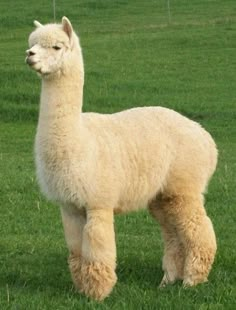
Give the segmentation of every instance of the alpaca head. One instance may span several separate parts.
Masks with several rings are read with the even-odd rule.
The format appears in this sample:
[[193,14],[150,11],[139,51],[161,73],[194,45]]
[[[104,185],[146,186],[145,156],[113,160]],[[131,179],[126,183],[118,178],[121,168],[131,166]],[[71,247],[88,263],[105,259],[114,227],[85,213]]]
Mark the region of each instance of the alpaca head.
[[36,21],[34,23],[37,29],[31,33],[29,37],[29,48],[26,52],[27,55],[26,60],[27,64],[44,78],[55,77],[55,76],[59,77],[67,72],[72,73],[78,65],[82,74],[83,72],[83,65],[81,51],[78,38],[74,32],[70,22],[66,17],[62,17],[62,24],[51,24],[43,25]]

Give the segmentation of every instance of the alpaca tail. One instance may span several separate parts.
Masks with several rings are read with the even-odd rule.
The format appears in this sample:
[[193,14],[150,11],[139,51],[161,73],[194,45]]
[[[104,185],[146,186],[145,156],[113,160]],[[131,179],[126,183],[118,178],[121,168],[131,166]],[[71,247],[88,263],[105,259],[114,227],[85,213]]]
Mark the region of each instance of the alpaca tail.
[[214,140],[213,139],[211,135],[207,132],[206,132],[208,140],[209,146],[209,163],[210,161],[209,168],[209,179],[211,178],[214,173],[216,169],[218,158],[218,150]]

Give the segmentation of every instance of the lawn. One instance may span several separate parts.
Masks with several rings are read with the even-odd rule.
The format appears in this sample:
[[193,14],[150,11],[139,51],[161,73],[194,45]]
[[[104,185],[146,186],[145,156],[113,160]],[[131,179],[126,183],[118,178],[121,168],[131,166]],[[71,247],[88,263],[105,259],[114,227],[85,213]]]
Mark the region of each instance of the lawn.
[[157,288],[162,276],[161,263],[163,245],[158,226],[146,211],[116,217],[116,233],[118,257],[118,282],[110,297],[102,303],[92,301],[76,293],[72,285],[67,264],[67,251],[58,207],[46,201],[40,193],[36,182],[33,155],[34,137],[37,123],[40,81],[24,63],[28,35],[33,30],[32,21],[36,19],[43,23],[53,21],[52,1],[10,1],[2,0],[0,4],[0,71],[0,214],[0,309],[136,309],[235,309],[236,299],[236,252],[235,248],[236,224],[236,177],[236,92],[236,11],[235,0],[174,0],[170,1],[170,18],[167,7],[167,0],[156,1],[124,0],[56,1],[56,15],[58,22],[63,14],[69,17],[80,36],[84,57],[86,77],[84,95],[84,111],[110,113],[136,106],[160,105],[174,109],[200,123],[212,134],[219,148],[219,165],[206,194],[206,209],[214,224],[218,242],[218,252],[208,283],[189,289],[183,289],[180,282],[164,289]]

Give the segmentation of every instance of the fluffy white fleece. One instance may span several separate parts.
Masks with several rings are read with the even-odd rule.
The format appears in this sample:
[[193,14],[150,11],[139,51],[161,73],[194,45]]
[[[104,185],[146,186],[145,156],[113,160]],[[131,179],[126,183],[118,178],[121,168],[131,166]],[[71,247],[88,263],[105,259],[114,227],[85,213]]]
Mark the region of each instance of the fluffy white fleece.
[[206,280],[214,258],[216,247],[214,232],[211,223],[204,210],[202,195],[216,167],[217,153],[213,139],[200,125],[172,110],[160,107],[150,107],[136,108],[109,115],[93,113],[82,113],[82,106],[84,75],[83,61],[79,40],[67,18],[62,18],[62,25],[54,24],[42,25],[35,21],[36,30],[30,35],[26,61],[42,78],[42,89],[40,103],[40,110],[35,147],[37,174],[40,187],[48,198],[59,203],[61,207],[66,240],[70,251],[70,267],[73,279],[80,291],[100,301],[109,294],[116,281],[115,269],[116,261],[115,238],[113,224],[113,214],[140,209],[148,206],[152,214],[160,223],[165,243],[165,252],[163,260],[163,268],[165,272],[162,284],[173,282],[177,279],[183,279],[185,285],[193,285]]

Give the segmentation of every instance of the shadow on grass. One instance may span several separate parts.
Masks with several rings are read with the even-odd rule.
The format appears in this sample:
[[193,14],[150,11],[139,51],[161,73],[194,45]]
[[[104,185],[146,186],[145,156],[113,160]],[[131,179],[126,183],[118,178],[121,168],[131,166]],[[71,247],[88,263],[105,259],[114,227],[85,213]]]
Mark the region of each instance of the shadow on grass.
[[67,263],[67,259],[65,255],[57,252],[49,252],[47,249],[47,253],[35,253],[31,254],[27,253],[24,253],[22,248],[22,251],[10,255],[4,263],[1,269],[0,274],[0,278],[1,280],[0,285],[12,287],[17,288],[24,288],[29,290],[34,291],[54,290],[58,292],[67,290],[71,290],[72,284]]
[[141,259],[137,256],[127,256],[124,260],[118,261],[117,272],[119,282],[126,284],[136,283],[138,286],[149,289],[153,288],[157,288],[161,281],[163,274],[161,267],[161,261],[154,261],[150,260],[147,256],[146,259]]
[[[113,309],[114,301],[119,301],[121,306],[129,298],[131,298],[129,302],[134,299],[144,303],[151,296],[159,299],[154,299],[153,304],[165,302],[171,300],[174,306],[177,297],[178,301],[181,294],[181,299],[187,300],[189,298],[196,300],[202,296],[206,299],[213,302],[218,298],[215,292],[215,282],[210,283],[186,290],[182,289],[181,282],[177,282],[174,286],[170,286],[164,289],[158,288],[163,275],[160,258],[146,256],[142,257],[137,255],[122,256],[118,261],[117,272],[118,278],[118,282],[110,297],[102,305],[80,294],[74,289],[67,264],[66,252],[62,251],[50,251],[45,249],[45,253],[39,253],[38,249],[33,253],[25,253],[23,247],[14,253],[12,252],[5,261],[1,260],[0,279],[0,292],[6,293],[8,290],[10,292],[12,301],[17,300],[18,296],[34,296],[35,300],[47,300],[62,301],[67,305],[73,303],[83,306],[83,309]],[[6,248],[2,249],[6,254]],[[144,296],[144,301],[141,297]]]
[[[66,253],[50,251],[45,251],[45,253],[38,253],[39,251],[32,253],[25,253],[24,249],[18,250],[14,253],[11,253],[2,264],[0,274],[0,286],[4,287],[8,286],[12,288],[39,292],[42,291],[53,292],[57,294],[61,292],[74,292],[73,286],[67,262]],[[147,289],[156,289],[161,281],[162,273],[160,261],[154,262],[147,257],[147,260],[142,260],[137,256],[129,256],[122,259],[121,257],[117,265],[117,271],[118,281],[121,285],[124,284],[133,285]]]

